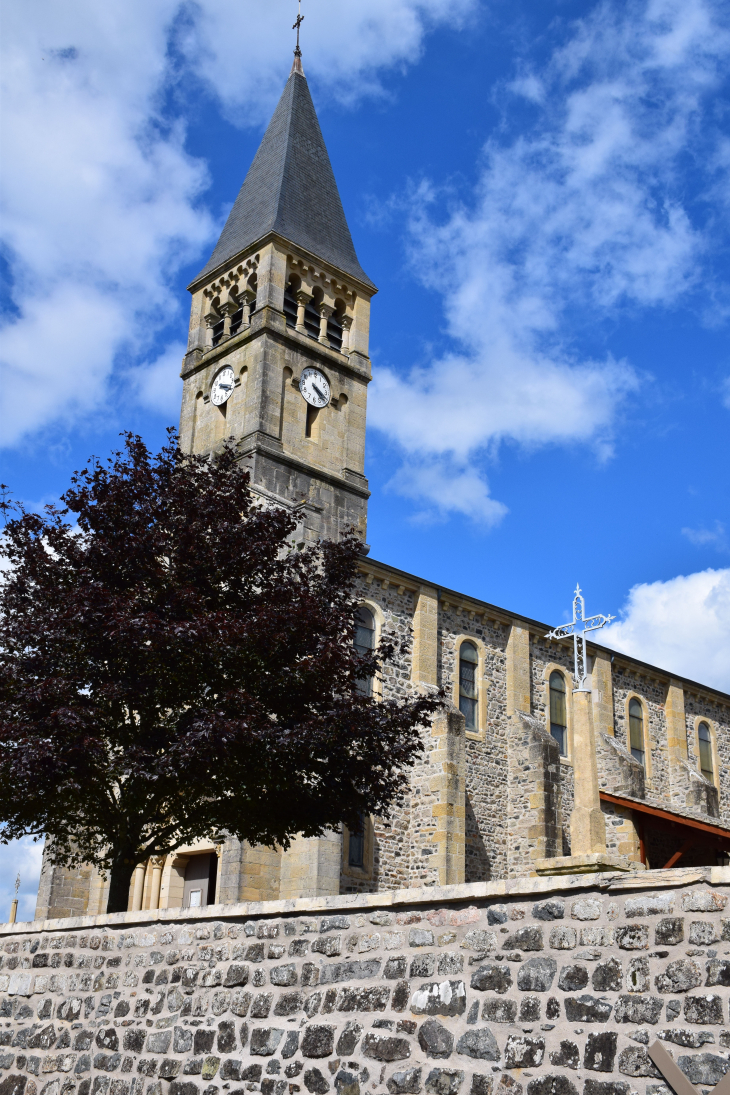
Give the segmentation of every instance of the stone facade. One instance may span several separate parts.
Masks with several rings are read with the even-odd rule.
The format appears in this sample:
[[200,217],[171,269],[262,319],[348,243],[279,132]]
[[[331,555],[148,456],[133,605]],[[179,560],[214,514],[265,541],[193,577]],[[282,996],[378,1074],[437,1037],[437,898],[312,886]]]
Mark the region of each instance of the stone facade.
[[217,1095],[222,1091],[268,1095],[422,1095],[670,1095],[647,1051],[658,1039],[693,1084],[714,1086],[730,1069],[730,868],[707,869],[533,879],[395,891],[381,894],[143,913],[0,926],[0,1095]]

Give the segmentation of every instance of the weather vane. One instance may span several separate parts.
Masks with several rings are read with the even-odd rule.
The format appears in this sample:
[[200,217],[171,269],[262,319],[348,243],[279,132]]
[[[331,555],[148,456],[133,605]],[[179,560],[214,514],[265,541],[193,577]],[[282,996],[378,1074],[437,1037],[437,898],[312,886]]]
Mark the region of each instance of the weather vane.
[[587,666],[585,639],[586,633],[601,628],[616,618],[612,616],[598,615],[585,619],[585,604],[579,584],[574,594],[573,607],[573,620],[569,623],[556,628],[546,635],[546,639],[558,639],[573,636],[574,640],[574,658],[576,691],[590,691],[590,681]]
[[304,17],[301,13],[301,0],[299,0],[298,9],[298,15],[295,23],[292,28],[296,30],[297,34],[296,48],[295,53],[300,55],[300,45],[299,43],[300,27]]

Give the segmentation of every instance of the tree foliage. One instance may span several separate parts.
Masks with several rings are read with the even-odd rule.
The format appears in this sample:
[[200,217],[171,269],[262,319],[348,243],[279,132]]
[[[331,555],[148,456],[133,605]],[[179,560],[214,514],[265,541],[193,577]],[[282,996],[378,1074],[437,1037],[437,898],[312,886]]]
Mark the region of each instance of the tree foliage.
[[9,515],[1,548],[8,567],[0,591],[0,821],[3,841],[29,834],[49,834],[54,861],[69,866],[88,861],[111,873],[109,912],[126,908],[130,875],[136,864],[201,838],[226,833],[253,843],[286,845],[296,833],[313,836],[342,822],[354,825],[362,812],[384,813],[406,786],[407,770],[421,751],[419,728],[428,723],[439,702],[435,697],[379,702],[364,695],[358,683],[379,673],[396,652],[388,641],[370,656],[354,648],[355,574],[361,545],[354,535],[297,550],[291,543],[295,522],[287,510],[259,505],[232,446],[215,461],[182,453],[172,432],[165,447],[153,456],[139,437],[126,434],[124,449],[105,463],[92,459],[61,498],[65,508],[48,506],[42,515],[16,508]]

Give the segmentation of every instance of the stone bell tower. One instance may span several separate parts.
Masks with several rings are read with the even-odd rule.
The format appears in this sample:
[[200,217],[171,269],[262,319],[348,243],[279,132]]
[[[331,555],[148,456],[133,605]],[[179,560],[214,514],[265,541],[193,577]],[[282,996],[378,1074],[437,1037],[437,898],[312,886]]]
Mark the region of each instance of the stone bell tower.
[[364,474],[366,391],[372,373],[368,353],[370,299],[376,291],[358,261],[298,51],[289,79],[210,260],[191,284],[192,304],[188,348],[181,373],[184,384],[180,428],[180,446],[197,454],[215,451],[227,437],[234,437],[258,495],[296,511],[301,539],[334,538],[353,525],[365,539],[368,487]]

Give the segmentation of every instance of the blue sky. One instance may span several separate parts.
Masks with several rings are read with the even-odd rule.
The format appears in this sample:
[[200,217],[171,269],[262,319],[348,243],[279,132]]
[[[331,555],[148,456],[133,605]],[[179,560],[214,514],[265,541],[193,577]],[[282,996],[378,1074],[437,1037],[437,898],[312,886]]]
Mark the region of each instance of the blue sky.
[[[555,625],[566,618],[576,580],[585,590],[588,611],[616,614],[608,642],[657,665],[730,691],[730,517],[727,446],[730,417],[730,262],[728,254],[730,159],[728,6],[713,0],[645,0],[636,3],[515,0],[304,0],[303,61],[361,262],[380,290],[373,304],[367,472],[372,490],[368,537],[375,558]],[[2,478],[29,508],[55,499],[90,453],[107,454],[127,428],[157,445],[177,417],[188,302],[185,285],[206,261],[289,72],[296,7],[290,0],[106,5],[3,2],[3,205]],[[25,915],[30,917],[37,858],[18,847],[0,853],[0,916],[20,865]]]

